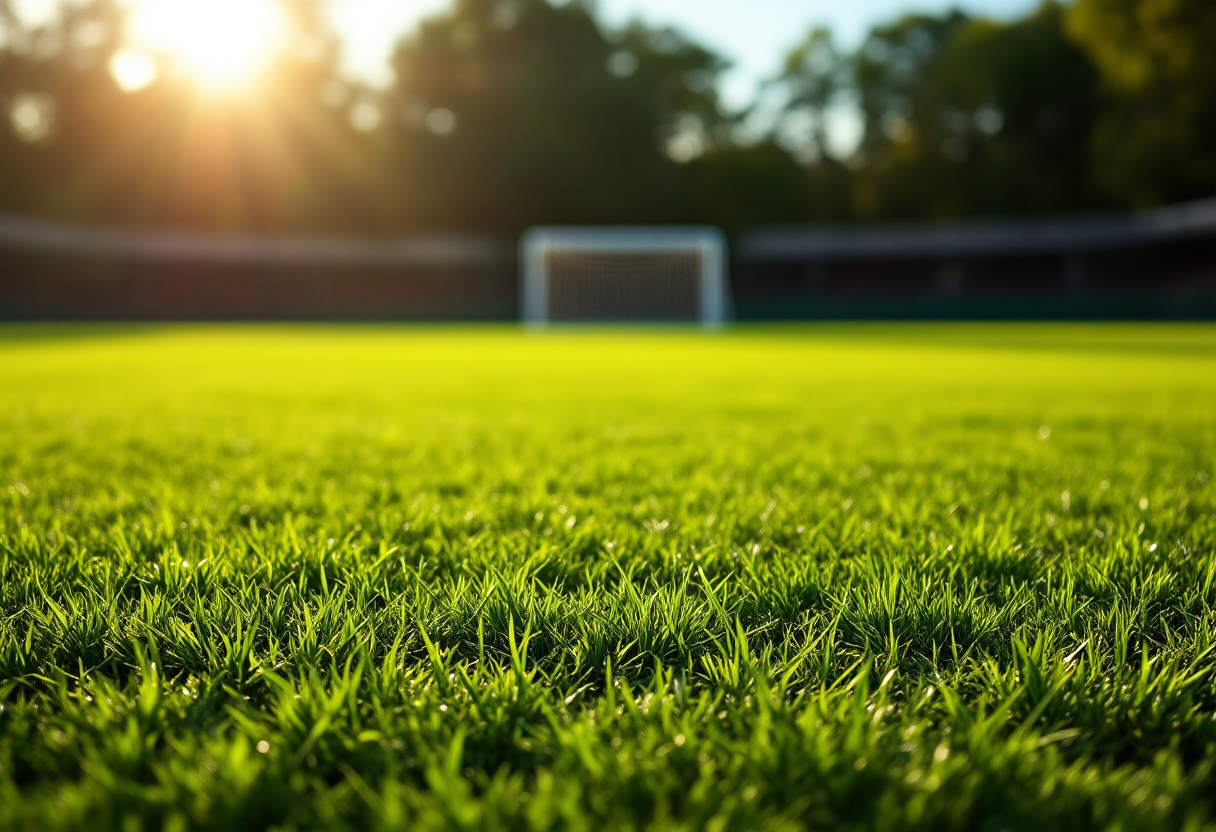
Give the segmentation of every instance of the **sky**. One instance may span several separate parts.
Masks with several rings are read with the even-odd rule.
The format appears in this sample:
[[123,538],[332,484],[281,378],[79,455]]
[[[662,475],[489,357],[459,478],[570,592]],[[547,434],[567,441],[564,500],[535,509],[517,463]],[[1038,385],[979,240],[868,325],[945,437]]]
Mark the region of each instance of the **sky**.
[[623,23],[637,16],[650,23],[672,24],[733,61],[734,67],[725,79],[724,96],[728,104],[743,106],[753,98],[757,85],[776,73],[785,55],[815,26],[828,26],[841,45],[849,49],[859,44],[870,27],[912,11],[940,12],[956,6],[975,14],[998,17],[1012,17],[1037,7],[1039,0],[847,0],[600,0],[601,13],[609,23]]

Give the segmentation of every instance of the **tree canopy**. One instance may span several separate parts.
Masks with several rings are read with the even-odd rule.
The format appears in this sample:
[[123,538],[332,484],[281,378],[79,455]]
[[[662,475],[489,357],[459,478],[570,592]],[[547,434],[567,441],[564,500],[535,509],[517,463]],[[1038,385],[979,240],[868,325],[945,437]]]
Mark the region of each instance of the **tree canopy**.
[[[603,25],[590,2],[551,3],[546,0],[459,0],[402,38],[393,57],[394,81],[386,90],[369,88],[341,75],[338,42],[315,0],[282,0],[290,33],[248,92],[209,96],[158,53],[148,81],[135,88],[121,84],[114,63],[126,55],[129,6],[114,0],[65,3],[54,22],[32,29],[0,2],[0,210],[111,223],[283,232],[344,231],[388,234],[429,227],[514,232],[534,223],[714,222],[733,229],[751,224],[1017,214],[1135,207],[1216,193],[1216,7],[1206,0],[1079,0],[1069,8],[1050,1],[1021,18],[1001,22],[962,14],[911,15],[877,26],[854,52],[839,49],[826,29],[811,30],[763,91],[769,106],[732,112],[718,95],[726,60],[678,31],[634,23],[619,30]],[[833,124],[858,120],[861,138],[853,151],[832,145]]]
[[1069,13],[1068,32],[1100,70],[1107,102],[1092,138],[1093,167],[1100,183],[1120,200],[1143,206],[1216,192],[1216,4],[1206,0],[1078,0]]

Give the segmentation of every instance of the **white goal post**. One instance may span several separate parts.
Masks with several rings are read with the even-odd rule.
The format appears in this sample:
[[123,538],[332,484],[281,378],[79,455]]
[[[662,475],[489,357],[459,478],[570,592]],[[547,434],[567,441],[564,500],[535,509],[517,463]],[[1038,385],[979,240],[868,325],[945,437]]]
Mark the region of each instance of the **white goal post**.
[[726,246],[723,234],[715,228],[687,227],[616,228],[612,227],[545,227],[529,230],[521,241],[520,283],[522,320],[528,325],[541,326],[551,323],[693,323],[713,328],[726,322],[729,304],[726,271]]

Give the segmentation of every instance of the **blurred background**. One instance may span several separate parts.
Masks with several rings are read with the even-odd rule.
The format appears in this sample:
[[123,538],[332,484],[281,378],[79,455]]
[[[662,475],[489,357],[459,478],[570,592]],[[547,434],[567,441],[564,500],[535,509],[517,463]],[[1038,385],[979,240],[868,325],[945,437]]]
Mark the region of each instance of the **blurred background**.
[[1216,318],[1216,4],[1209,0],[1075,0],[1071,3],[976,0],[958,7],[910,0],[601,0],[0,0],[0,318],[513,319],[517,313],[516,239],[536,224],[709,224],[730,236],[734,304],[739,318]]

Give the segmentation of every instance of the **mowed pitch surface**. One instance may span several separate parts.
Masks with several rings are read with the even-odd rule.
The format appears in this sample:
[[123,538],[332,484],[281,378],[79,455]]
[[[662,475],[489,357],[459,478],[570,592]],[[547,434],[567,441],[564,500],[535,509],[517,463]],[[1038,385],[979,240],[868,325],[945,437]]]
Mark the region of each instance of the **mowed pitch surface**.
[[575,332],[529,335],[510,329],[280,328],[0,329],[0,828],[257,828],[880,829],[1213,828],[1216,787],[1216,334],[1211,327],[1063,326],[843,326],[700,333]]

